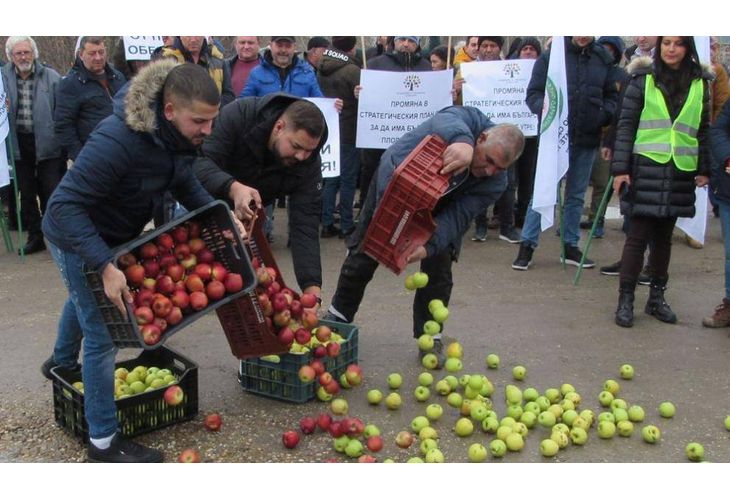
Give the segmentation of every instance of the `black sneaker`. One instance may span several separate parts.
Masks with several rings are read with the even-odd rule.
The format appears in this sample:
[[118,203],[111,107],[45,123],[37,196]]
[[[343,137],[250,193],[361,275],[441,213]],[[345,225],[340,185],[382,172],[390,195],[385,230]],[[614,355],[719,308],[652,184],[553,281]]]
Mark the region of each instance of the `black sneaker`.
[[[42,236],[35,236],[29,238],[27,242],[23,248],[23,254],[28,255],[32,254],[46,250],[46,246]],[[21,253],[20,248],[18,251],[18,255],[22,254]]]
[[[565,264],[573,265],[577,267],[581,267],[581,261],[583,258],[583,254],[579,248],[577,247],[570,246],[566,244],[565,247]],[[595,262],[590,259],[586,258],[583,263],[582,268],[591,268],[595,267]],[[561,263],[562,261],[562,255],[561,257]]]
[[516,244],[521,242],[521,234],[513,227],[509,227],[511,228],[504,229],[500,231],[499,239],[507,242],[512,244]]
[[163,461],[163,454],[158,450],[146,447],[124,438],[117,432],[112,440],[108,449],[101,450],[89,442],[87,454],[89,462],[122,463],[158,463]]
[[[49,380],[53,380],[53,377],[50,371],[57,366],[58,366],[54,359],[52,354],[41,366],[41,372],[45,378]],[[74,367],[70,370],[77,372],[81,372],[81,365],[77,362]]]
[[531,262],[534,249],[528,244],[524,242],[520,244],[518,256],[512,265],[512,268],[516,270],[527,270]]
[[349,324],[351,322],[344,319],[336,315],[330,311],[328,310],[321,318],[321,320],[327,321],[331,321],[336,322]]
[[333,223],[332,225],[324,226],[323,227],[321,231],[321,238],[327,238],[337,236],[339,237],[340,233],[340,230]]
[[601,267],[599,272],[604,275],[613,276],[618,276],[620,273],[621,261],[618,261],[610,265]]
[[592,220],[584,220],[586,221],[581,221],[579,225],[580,229],[591,229],[594,221]]
[[475,233],[471,240],[477,242],[485,242],[487,238],[487,232],[488,230],[486,226],[476,226],[475,229]]

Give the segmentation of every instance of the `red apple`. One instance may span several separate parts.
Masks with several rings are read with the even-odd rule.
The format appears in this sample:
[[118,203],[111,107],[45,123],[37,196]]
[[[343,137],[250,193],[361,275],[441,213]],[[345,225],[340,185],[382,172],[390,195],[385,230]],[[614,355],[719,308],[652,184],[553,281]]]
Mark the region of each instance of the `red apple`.
[[154,314],[151,308],[146,306],[141,306],[136,308],[134,312],[136,320],[139,325],[146,325],[152,323],[154,319]]
[[171,253],[167,253],[160,256],[159,264],[161,268],[166,269],[173,265],[177,265],[178,262],[175,256]]
[[213,280],[208,283],[206,287],[206,293],[211,301],[219,300],[224,297],[225,293],[225,286],[220,281]]
[[376,463],[377,459],[371,455],[361,455],[358,459],[358,463]]
[[337,357],[340,353],[341,347],[340,349],[340,344],[336,342],[331,342],[326,345],[326,354],[327,356],[332,358]]
[[326,371],[319,376],[318,381],[320,385],[325,386],[329,384],[329,383],[333,381],[333,377],[330,372]]
[[[288,325],[291,318],[290,312],[288,310],[284,310],[274,314],[273,318],[273,322],[276,326],[281,327]],[[296,339],[296,332],[295,337]]]
[[171,250],[174,246],[174,241],[171,235],[167,233],[163,233],[157,237],[156,241],[158,246],[163,248],[167,251]]
[[320,375],[325,372],[325,367],[322,361],[320,360],[314,360],[309,363],[309,364],[315,371],[316,375]]
[[257,281],[259,285],[267,287],[272,283],[271,277],[267,271],[265,267],[261,267],[256,270]]
[[180,264],[188,271],[191,271],[197,264],[197,259],[195,255],[191,254],[186,257],[180,260]]
[[[215,262],[212,265],[211,275],[211,279],[217,280],[218,281],[223,282],[228,274],[228,270],[221,263]],[[199,260],[200,262],[200,257]]]
[[173,305],[169,298],[163,296],[161,297],[158,296],[152,303],[152,309],[156,317],[163,318],[167,316],[171,312]]
[[340,390],[340,384],[334,379],[326,385],[324,387],[325,392],[329,394],[334,395],[338,394]]
[[166,267],[166,273],[172,280],[176,282],[181,280],[184,276],[185,270],[182,266],[176,262]]
[[188,275],[185,281],[186,288],[191,292],[201,292],[205,289],[205,285],[202,279],[198,275],[193,273],[193,274]]
[[[294,332],[294,336],[297,343],[302,344],[306,344],[310,341],[311,337],[311,333],[307,330],[303,328],[300,328]],[[286,313],[289,314],[288,310],[278,314]],[[276,323],[276,318],[275,322]]]
[[300,367],[298,372],[298,376],[301,382],[306,383],[313,381],[316,375],[315,371],[310,365],[304,365]]
[[156,287],[156,291],[165,295],[171,295],[175,290],[175,284],[172,278],[168,275],[163,275],[157,280]]
[[201,235],[201,227],[199,222],[190,220],[192,221],[188,221],[187,225],[188,229],[188,236],[191,238],[199,238]]
[[305,416],[300,421],[300,429],[304,435],[312,434],[316,430],[317,426],[317,421],[313,417]]
[[343,426],[341,421],[332,420],[328,429],[328,433],[334,438],[340,437],[345,434],[345,430]]
[[206,244],[202,239],[198,238],[191,238],[188,242],[189,247],[191,252],[192,253],[197,255],[201,250],[206,249]]
[[125,276],[128,282],[135,286],[141,286],[145,277],[145,271],[143,266],[139,264],[133,264],[125,269]]
[[283,433],[282,437],[282,441],[285,447],[289,449],[295,448],[299,442],[300,438],[298,432],[291,430]]
[[198,262],[203,263],[212,264],[215,259],[215,254],[210,250],[205,248],[196,253]]
[[318,427],[323,431],[327,431],[329,427],[332,422],[332,416],[327,413],[322,413],[318,416],[317,423]]
[[327,350],[325,346],[321,345],[317,345],[311,351],[314,358],[322,358],[326,356],[327,356]]
[[319,321],[315,312],[308,310],[303,313],[301,320],[303,327],[311,331],[313,329],[317,326]]
[[177,244],[187,243],[189,236],[187,227],[183,226],[176,226],[172,231],[172,236]]
[[289,346],[293,343],[294,339],[294,334],[291,329],[287,326],[280,329],[277,335],[279,342],[284,346]]
[[278,274],[275,268],[271,267],[266,267],[266,270],[271,279],[272,282],[276,281]]
[[183,309],[187,308],[189,304],[189,295],[183,290],[175,290],[171,297],[171,301],[174,306]]
[[413,434],[408,431],[402,431],[397,434],[396,439],[396,444],[401,448],[405,449],[409,447],[413,444],[414,440]]
[[346,433],[349,437],[354,438],[360,436],[364,431],[364,424],[359,418],[351,417],[343,420],[343,424]]
[[204,426],[206,430],[215,432],[219,431],[222,425],[222,420],[221,416],[217,413],[213,413],[208,415],[204,418]]
[[243,279],[241,275],[236,273],[229,273],[226,277],[224,283],[227,293],[235,293],[243,289]]
[[161,337],[161,332],[159,327],[153,324],[146,324],[141,327],[140,332],[142,334],[143,340],[146,345],[155,345],[160,341]]
[[120,270],[124,270],[130,266],[136,264],[137,260],[134,254],[130,253],[127,253],[120,256],[117,261],[117,264]]
[[160,317],[155,317],[152,324],[158,327],[161,333],[163,333],[167,330],[168,325],[165,319]]
[[208,297],[203,292],[199,291],[195,291],[190,294],[190,304],[194,311],[199,311],[206,308],[208,304]]
[[184,393],[182,389],[177,385],[173,385],[168,387],[163,396],[166,403],[171,406],[176,406],[183,402],[184,398]]
[[317,304],[317,295],[310,293],[303,293],[299,299],[302,304],[304,308],[314,308]]
[[153,291],[143,288],[138,291],[135,297],[135,305],[139,307],[144,306],[150,307],[153,301],[153,297],[154,295]]
[[267,294],[271,297],[277,293],[281,292],[281,285],[277,282],[272,282],[267,288]]
[[148,242],[143,245],[140,250],[140,254],[143,259],[148,260],[154,259],[159,255],[159,250],[156,244],[151,242]]
[[357,386],[361,385],[362,381],[362,371],[360,367],[356,364],[350,364],[346,369],[345,373],[345,377],[350,385]]
[[375,436],[371,436],[367,439],[366,444],[367,448],[371,451],[376,453],[383,449],[384,443],[382,437],[379,435]]
[[194,271],[204,282],[208,282],[211,277],[211,273],[212,269],[210,265],[205,263],[199,263],[194,267]]
[[180,261],[186,258],[191,255],[190,249],[188,245],[184,243],[180,243],[175,246],[173,253],[176,259]]
[[280,312],[288,309],[288,303],[285,295],[281,293],[277,293],[272,297],[271,301],[273,308],[275,312]]
[[259,261],[258,257],[254,257],[251,259],[252,267],[254,270],[258,269],[261,265],[260,261]]
[[183,318],[183,314],[179,306],[174,306],[169,314],[164,319],[167,323],[169,325],[173,326],[181,322]]
[[200,453],[196,450],[191,448],[186,449],[179,455],[178,460],[179,463],[201,463],[201,458]]
[[300,301],[296,300],[292,300],[290,306],[289,304],[291,314],[293,318],[297,318],[297,319],[301,318],[301,317],[303,313],[303,308]]

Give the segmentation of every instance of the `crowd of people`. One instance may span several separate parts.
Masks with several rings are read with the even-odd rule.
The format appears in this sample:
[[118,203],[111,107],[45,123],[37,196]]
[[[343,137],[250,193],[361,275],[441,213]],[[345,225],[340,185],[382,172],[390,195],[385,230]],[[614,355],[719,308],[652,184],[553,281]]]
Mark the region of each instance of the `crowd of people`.
[[[33,38],[15,35],[6,41],[7,64],[2,67],[20,206],[8,199],[11,222],[18,207],[27,232],[26,255],[49,249],[70,295],[62,310],[55,347],[41,370],[49,379],[52,367],[79,368],[80,349],[90,437],[88,456],[93,461],[162,461],[161,453],[123,438],[117,431],[113,391],[114,347],[82,272],[86,267],[100,272],[106,295],[122,310],[131,297],[124,274],[114,266],[112,248],[135,239],[152,218],[157,224],[173,218],[179,205],[191,211],[215,199],[228,201],[237,219],[249,221],[258,209],[267,209],[267,236],[272,241],[275,206],[287,207],[294,272],[300,289],[321,298],[323,292],[320,238],[344,238],[348,251],[325,318],[352,323],[379,262],[363,252],[363,237],[399,163],[430,133],[445,141],[442,173],[450,176],[449,186],[433,212],[438,227],[430,240],[407,257],[431,277],[426,287],[414,294],[413,334],[421,335],[431,299],[449,300],[453,285],[451,268],[473,220],[473,242],[485,242],[489,229],[499,229],[499,239],[519,246],[512,268],[527,272],[540,239],[540,215],[532,206],[539,138],[525,136],[514,124],[496,124],[476,108],[461,105],[465,63],[506,59],[536,60],[526,94],[526,106],[539,117],[542,112],[551,49],[536,37],[516,37],[507,48],[502,36],[468,36],[453,47],[439,44],[425,51],[418,36],[378,37],[376,44],[363,52],[355,36],[312,37],[302,53],[291,36],[254,37],[234,36],[231,58],[217,41],[206,37],[166,36],[150,61],[128,61],[118,49],[111,65],[103,37],[82,36],[73,66],[64,77],[42,62]],[[718,308],[702,322],[706,327],[730,327],[730,104],[727,71],[714,57],[711,65],[702,65],[692,36],[635,37],[635,45],[625,48],[622,37],[564,37],[568,105],[569,165],[565,178],[560,230],[563,263],[588,268],[596,267],[580,250],[581,231],[597,222],[594,237],[604,237],[604,218],[598,203],[607,189],[619,194],[626,238],[620,261],[600,268],[603,274],[620,276],[615,323],[631,328],[636,284],[650,285],[645,312],[668,324],[678,320],[665,298],[669,275],[672,233],[678,218],[695,216],[695,188],[709,185],[713,206],[721,221],[725,246],[726,294]],[[453,105],[441,110],[386,149],[361,149],[356,146],[357,112],[362,69],[396,72],[453,71]],[[320,154],[329,134],[324,116],[307,97],[331,97],[339,116],[340,176],[322,179]],[[581,220],[589,184],[594,186],[587,219]],[[437,333],[434,349],[443,363],[442,344]]]

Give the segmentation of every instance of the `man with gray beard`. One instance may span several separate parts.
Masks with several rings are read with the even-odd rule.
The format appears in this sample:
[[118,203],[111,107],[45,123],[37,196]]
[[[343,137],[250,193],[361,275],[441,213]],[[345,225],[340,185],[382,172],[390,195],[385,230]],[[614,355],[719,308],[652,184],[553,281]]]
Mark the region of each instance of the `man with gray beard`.
[[61,75],[38,61],[38,47],[30,36],[14,36],[7,39],[6,46],[6,56],[10,63],[2,67],[2,77],[9,104],[10,135],[21,202],[21,214],[28,233],[28,238],[23,250],[25,254],[40,252],[46,248],[41,229],[41,211],[45,212],[47,201],[65,173],[65,162],[54,134],[53,112],[55,107],[55,91]]

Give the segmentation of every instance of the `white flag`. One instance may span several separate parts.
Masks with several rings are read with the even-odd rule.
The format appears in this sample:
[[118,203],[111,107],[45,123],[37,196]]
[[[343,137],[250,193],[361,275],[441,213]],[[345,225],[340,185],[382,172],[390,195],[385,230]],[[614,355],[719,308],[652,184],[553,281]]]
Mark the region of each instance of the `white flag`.
[[534,185],[533,201],[532,209],[541,214],[541,230],[544,231],[554,224],[554,209],[557,199],[557,188],[561,178],[566,174],[569,165],[568,105],[567,94],[567,80],[566,76],[564,38],[560,36],[554,36],[551,45],[541,123],[539,147]]
[[[678,218],[676,226],[686,233],[690,237],[704,244],[707,220],[708,191],[706,187],[697,187],[695,193],[696,198],[695,205],[695,216],[692,218]],[[695,36],[694,39],[699,58],[702,64],[710,64],[710,37],[706,36]]]
[[8,135],[9,131],[8,116],[6,104],[7,100],[2,78],[0,78],[0,188],[8,184],[9,184],[9,168],[7,160],[7,153],[4,140]]

